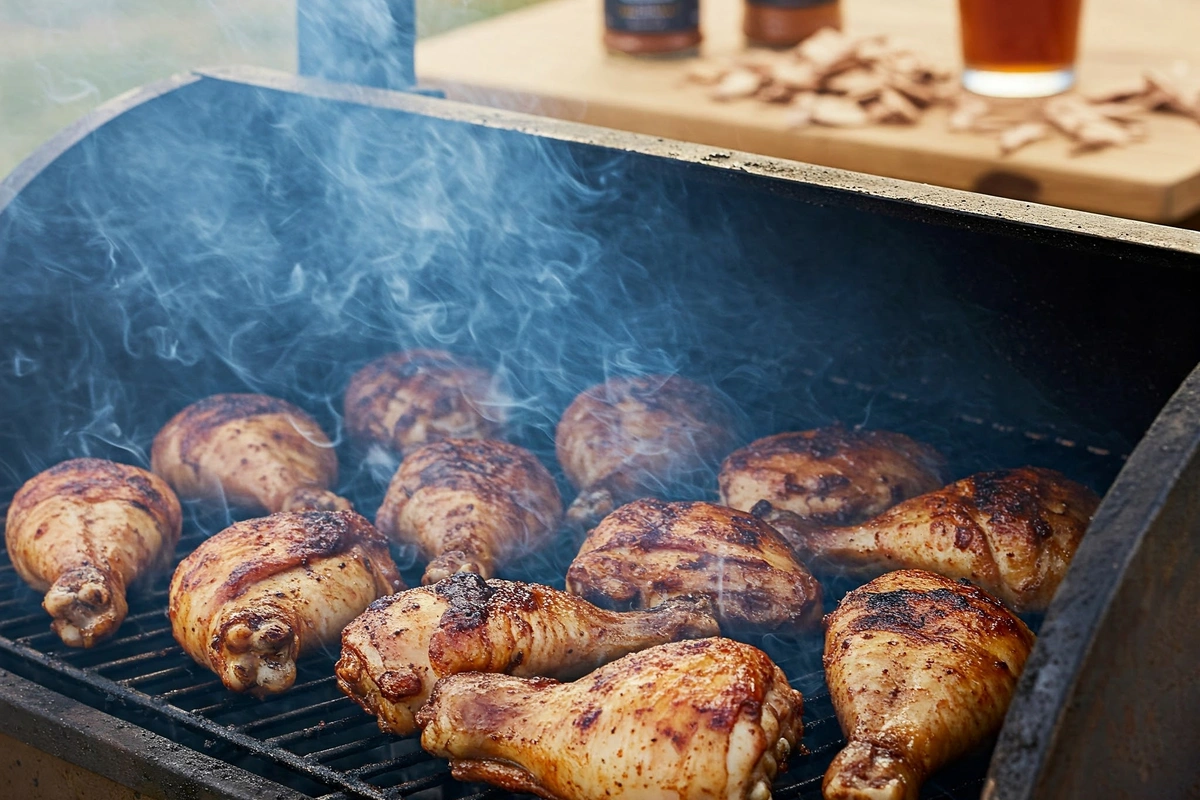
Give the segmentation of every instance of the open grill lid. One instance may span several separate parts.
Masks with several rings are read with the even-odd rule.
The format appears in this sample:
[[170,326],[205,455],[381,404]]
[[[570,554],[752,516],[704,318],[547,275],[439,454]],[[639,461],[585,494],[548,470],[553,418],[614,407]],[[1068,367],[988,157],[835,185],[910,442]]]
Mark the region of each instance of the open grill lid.
[[[598,353],[595,339],[619,320],[631,337],[603,344],[644,346],[636,366],[675,367],[716,380],[743,403],[755,434],[839,419],[904,430],[948,450],[957,473],[1035,460],[1105,490],[1130,452],[1047,620],[996,750],[987,798],[1016,798],[1100,790],[1171,794],[1186,782],[1195,745],[1195,680],[1200,632],[1180,623],[1196,606],[1200,476],[1198,375],[1162,406],[1200,358],[1200,322],[1192,301],[1200,287],[1200,235],[409,96],[253,71],[187,75],[114,102],[52,141],[0,185],[0,254],[9,290],[0,300],[4,372],[0,393],[5,497],[38,468],[83,451],[132,461],[174,409],[217,388],[251,386],[312,407],[336,396],[352,368],[402,341],[428,342],[441,328],[420,328],[406,310],[485,296],[508,316],[473,317],[471,347],[541,402],[522,420],[529,442],[546,454],[546,428],[573,393],[632,355],[616,346]],[[6,644],[0,666],[65,687],[40,671],[57,660]],[[119,637],[161,636],[162,620],[149,608]],[[105,667],[121,671],[172,646],[168,636]],[[368,499],[379,488],[366,472],[349,477]],[[392,268],[418,278],[400,290],[384,279]],[[270,241],[270,253],[245,249],[247,241]],[[1099,713],[1126,725],[1091,725]],[[106,661],[102,647],[82,658]]]

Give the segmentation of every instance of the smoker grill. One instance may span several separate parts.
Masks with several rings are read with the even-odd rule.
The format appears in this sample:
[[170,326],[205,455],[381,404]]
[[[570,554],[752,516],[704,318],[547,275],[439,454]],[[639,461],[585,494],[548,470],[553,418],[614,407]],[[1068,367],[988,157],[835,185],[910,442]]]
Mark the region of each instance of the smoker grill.
[[[1040,626],[1041,634],[994,752],[980,752],[933,776],[922,797],[1182,796],[1196,788],[1200,583],[1200,370],[1188,375],[1200,359],[1200,235],[451,103],[444,100],[245,69],[187,74],[117,99],[49,142],[0,186],[0,357],[0,499],[52,462],[85,454],[143,463],[152,434],[181,406],[215,391],[261,391],[296,401],[337,432],[339,395],[354,368],[396,347],[440,346],[475,354],[508,378],[517,439],[553,464],[552,424],[577,391],[613,372],[677,370],[719,386],[740,405],[745,438],[836,421],[900,430],[943,449],[954,475],[1024,463],[1055,468],[1107,495],[1054,605]],[[458,784],[411,739],[385,735],[334,686],[331,651],[302,660],[295,689],[264,701],[232,695],[174,645],[165,615],[166,576],[137,595],[115,639],[83,652],[60,645],[35,597],[0,554],[0,731],[147,792],[194,797],[499,798],[497,790]],[[819,798],[821,775],[842,741],[820,673],[820,636],[758,640],[805,694],[805,747],[776,785],[776,798]],[[369,514],[378,505],[391,466],[342,447],[342,492]],[[511,576],[558,584],[576,543],[564,539]],[[231,520],[227,514],[189,507],[179,557]],[[680,488],[681,497],[712,493],[704,484]]]

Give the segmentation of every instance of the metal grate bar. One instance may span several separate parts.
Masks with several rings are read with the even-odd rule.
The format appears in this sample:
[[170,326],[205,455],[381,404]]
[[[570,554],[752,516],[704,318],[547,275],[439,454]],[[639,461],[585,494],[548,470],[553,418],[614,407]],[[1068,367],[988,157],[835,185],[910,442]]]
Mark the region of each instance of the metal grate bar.
[[306,757],[318,761],[329,761],[366,751],[383,746],[396,740],[392,736],[378,732],[374,736],[349,742],[321,750],[313,751],[307,754]]
[[310,727],[261,740],[265,743],[277,746],[281,746],[327,733],[343,730],[366,724],[375,725],[375,721],[360,715],[355,715],[327,722],[320,723]]
[[274,715],[257,719],[241,725],[233,726],[235,729],[243,732],[266,726],[274,725],[312,714],[321,710],[344,705],[348,700],[342,696],[333,699]]
[[48,625],[50,619],[49,615],[44,612],[39,613],[35,613],[3,621],[0,625],[0,627],[7,628],[14,627],[35,622],[39,620],[46,620]]
[[177,646],[173,645],[168,647],[157,650],[145,652],[107,662],[104,662],[88,667],[98,671],[159,659],[170,655],[180,650]]
[[422,761],[429,761],[432,757],[421,749],[407,754],[389,759],[385,761],[366,764],[347,771],[350,774],[365,778],[381,774],[390,770],[411,766]]
[[425,777],[400,784],[387,790],[384,796],[390,799],[401,798],[407,795],[444,783],[449,773],[448,768],[442,771],[437,772]]
[[187,675],[191,668],[191,664],[185,664],[158,670],[145,674],[119,680],[119,684],[129,687],[159,679]]
[[216,703],[206,706],[199,707],[191,710],[190,713],[206,716],[218,711],[230,708],[243,699],[240,695],[232,694],[230,696]]
[[219,680],[210,680],[208,681],[172,690],[157,695],[159,699],[166,700],[172,700],[179,697],[201,692],[214,690],[222,685]]

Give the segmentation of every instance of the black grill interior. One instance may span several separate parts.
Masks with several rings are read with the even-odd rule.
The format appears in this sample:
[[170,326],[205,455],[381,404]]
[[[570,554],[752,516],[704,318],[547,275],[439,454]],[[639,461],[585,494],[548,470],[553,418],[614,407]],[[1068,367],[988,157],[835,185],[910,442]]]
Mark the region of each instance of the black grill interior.
[[[36,176],[0,214],[0,409],[0,503],[35,473],[65,458],[88,455],[145,465],[152,435],[178,409],[213,392],[258,391],[286,398],[311,412],[340,443],[342,492],[371,516],[395,463],[360,457],[341,443],[340,397],[350,374],[373,357],[402,347],[440,347],[475,355],[499,372],[513,395],[514,437],[553,467],[553,425],[574,394],[613,373],[676,371],[720,387],[742,410],[743,439],[834,422],[900,431],[938,447],[949,457],[948,477],[1027,464],[1055,468],[1103,493],[1171,392],[1200,358],[1199,273],[1184,254],[873,198],[867,194],[757,177],[686,162],[439,118],[435,100],[424,114],[204,78],[126,112],[89,135]],[[60,646],[34,596],[4,559],[0,568],[0,667],[315,797],[466,796],[490,791],[449,783],[444,766],[423,756],[415,741],[386,736],[333,686],[331,652],[307,658],[292,692],[262,702],[229,694],[174,646],[165,617],[166,577],[133,599],[118,637],[84,653]],[[840,736],[821,682],[819,638],[765,637],[761,643],[806,695],[806,748],[779,782],[776,797],[814,797]],[[952,766],[927,783],[924,797],[977,797],[988,758],[983,752]],[[560,584],[576,544],[565,538],[506,577]],[[189,509],[180,556],[231,520]],[[674,496],[712,497],[712,475]],[[396,552],[411,585],[418,577],[411,556]]]

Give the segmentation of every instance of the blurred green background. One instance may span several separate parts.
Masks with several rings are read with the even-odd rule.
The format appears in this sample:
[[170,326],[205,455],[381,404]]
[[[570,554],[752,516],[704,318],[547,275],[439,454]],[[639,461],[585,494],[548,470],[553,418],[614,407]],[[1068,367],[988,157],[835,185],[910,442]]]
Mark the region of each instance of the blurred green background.
[[[242,63],[295,71],[295,0],[0,0],[0,178],[55,132],[100,103],[126,90],[190,68]],[[531,0],[417,0],[418,35],[427,36],[535,1]]]

